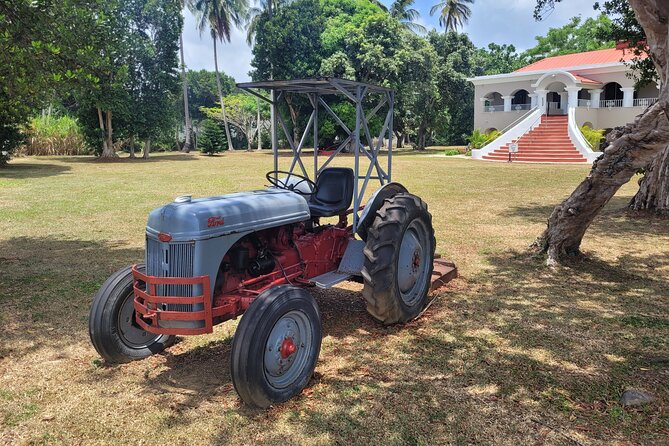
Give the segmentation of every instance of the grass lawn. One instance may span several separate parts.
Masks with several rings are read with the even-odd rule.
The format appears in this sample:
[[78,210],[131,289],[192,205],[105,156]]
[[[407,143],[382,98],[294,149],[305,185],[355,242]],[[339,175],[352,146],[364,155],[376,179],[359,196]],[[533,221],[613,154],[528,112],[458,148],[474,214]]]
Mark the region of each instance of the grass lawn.
[[[229,355],[236,321],[219,326],[212,335],[185,338],[166,353],[119,367],[104,367],[88,341],[87,322],[92,295],[112,272],[143,258],[143,231],[148,211],[184,193],[203,196],[262,187],[272,164],[269,154],[229,154],[213,158],[190,155],[161,155],[145,160],[100,163],[88,158],[22,158],[0,172],[0,444],[141,444],[145,445],[272,444],[408,445],[475,444],[506,445],[531,444],[669,444],[669,221],[631,218],[619,211],[635,191],[634,183],[624,187],[589,230],[583,247],[588,259],[552,271],[525,249],[542,230],[552,207],[570,193],[589,170],[586,166],[499,164],[407,153],[395,157],[394,178],[427,201],[434,218],[439,252],[459,265],[461,277],[436,294],[438,299],[421,319],[405,326],[382,327],[366,314],[358,285],[314,293],[322,310],[324,329],[323,348],[314,379],[301,396],[268,411],[255,411],[242,406],[230,382]],[[623,409],[617,401],[626,387],[640,387],[659,398],[649,408]],[[352,163],[350,156],[337,161],[344,165]]]

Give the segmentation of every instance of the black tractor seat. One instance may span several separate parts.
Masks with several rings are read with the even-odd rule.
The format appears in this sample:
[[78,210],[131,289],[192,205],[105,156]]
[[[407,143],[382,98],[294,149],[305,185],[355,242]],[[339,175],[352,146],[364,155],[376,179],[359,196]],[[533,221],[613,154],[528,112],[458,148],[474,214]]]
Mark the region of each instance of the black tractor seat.
[[349,208],[352,202],[354,179],[354,171],[350,168],[333,167],[325,169],[319,174],[316,182],[317,188],[316,193],[312,195],[308,203],[312,217],[328,217],[337,216],[345,213]]

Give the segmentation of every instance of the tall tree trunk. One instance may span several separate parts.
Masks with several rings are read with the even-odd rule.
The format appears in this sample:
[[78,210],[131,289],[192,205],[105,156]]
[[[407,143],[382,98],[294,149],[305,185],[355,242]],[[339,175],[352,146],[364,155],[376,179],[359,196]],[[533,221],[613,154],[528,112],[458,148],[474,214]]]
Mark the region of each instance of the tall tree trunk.
[[143,150],[143,159],[148,159],[150,154],[151,148],[151,138],[147,138],[145,141],[145,144]]
[[111,109],[103,113],[100,109],[99,112],[99,120],[102,116],[104,114],[106,118],[103,127],[105,141],[103,145],[103,151],[100,158],[116,158],[117,156],[113,143],[112,113]]
[[[108,151],[106,140],[106,134],[104,122],[103,113],[99,106],[98,108],[97,106],[97,112],[99,124],[100,130],[101,128],[102,138],[102,145],[103,149],[102,151],[103,157]],[[43,111],[43,116],[44,114],[44,109]]]
[[180,50],[181,70],[183,93],[185,128],[185,139],[182,151],[188,154],[192,148],[192,123],[189,109],[188,86],[187,74],[186,74],[184,54],[183,37],[183,33],[180,33]]
[[609,134],[607,138],[608,145],[603,154],[594,164],[588,176],[565,201],[556,207],[548,221],[548,227],[535,243],[537,247],[548,254],[548,263],[552,264],[567,256],[579,254],[583,236],[599,212],[620,188],[640,169],[648,166],[651,161],[669,145],[669,90],[666,85],[669,77],[669,2],[665,0],[628,0],[646,34],[647,43],[660,80],[661,89],[659,95],[658,102],[650,107],[631,124],[618,128]]
[[225,105],[223,97],[219,70],[218,65],[217,48],[216,37],[213,33],[212,35],[214,46],[214,52],[215,70],[217,85],[218,93],[221,105],[221,108],[228,145],[228,150],[234,150],[229,124],[227,118],[225,109]]
[[261,123],[261,105],[260,98],[256,98],[257,100],[257,115],[256,128],[257,146],[257,150],[260,151],[262,150],[262,146]]
[[131,135],[129,140],[130,142],[130,158],[136,158],[135,153],[135,137]]
[[639,181],[639,190],[628,206],[631,211],[644,211],[654,213],[660,215],[669,215],[669,146],[654,158],[645,170],[645,174]]
[[285,94],[285,99],[288,106],[289,112],[293,126],[293,141],[296,147],[299,142],[300,138],[300,134],[298,126],[298,122],[299,112],[298,108],[293,105],[293,99],[292,94]]

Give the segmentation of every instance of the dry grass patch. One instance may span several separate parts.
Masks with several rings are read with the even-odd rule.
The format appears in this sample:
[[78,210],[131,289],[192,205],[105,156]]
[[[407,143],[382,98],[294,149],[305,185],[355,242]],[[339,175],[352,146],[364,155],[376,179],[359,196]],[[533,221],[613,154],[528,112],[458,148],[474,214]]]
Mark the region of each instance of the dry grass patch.
[[[347,444],[669,444],[669,221],[631,218],[618,211],[635,191],[633,183],[624,188],[594,224],[583,244],[588,258],[551,271],[525,249],[541,231],[553,206],[569,193],[588,171],[584,166],[497,164],[408,153],[395,157],[394,177],[428,202],[437,233],[438,251],[458,263],[462,277],[440,292],[436,302],[421,319],[404,326],[382,327],[366,314],[357,284],[315,294],[322,312],[325,338],[315,377],[301,396],[269,411],[254,411],[241,406],[229,379],[229,355],[236,322],[225,323],[210,335],[184,339],[164,354],[127,365],[110,368],[101,363],[88,341],[87,318],[93,293],[112,272],[143,257],[143,231],[148,211],[184,193],[205,196],[261,187],[272,162],[267,154],[229,154],[212,158],[195,155],[157,155],[153,160],[97,163],[88,158],[17,159],[0,176],[0,444]],[[659,398],[651,407],[624,410],[617,401],[627,386],[643,387]],[[353,159],[344,157],[336,163],[347,166]]]

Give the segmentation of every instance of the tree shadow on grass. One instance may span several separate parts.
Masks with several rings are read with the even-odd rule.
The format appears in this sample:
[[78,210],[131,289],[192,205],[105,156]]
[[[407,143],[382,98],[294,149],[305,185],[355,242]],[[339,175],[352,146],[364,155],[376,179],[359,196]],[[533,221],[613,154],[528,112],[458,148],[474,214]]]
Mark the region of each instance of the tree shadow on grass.
[[[638,216],[625,212],[630,199],[626,197],[613,197],[607,205],[595,219],[591,229],[600,233],[618,236],[653,235],[665,233],[669,233],[669,219],[651,216]],[[531,223],[545,223],[555,209],[555,205],[529,204],[521,207],[514,207],[505,212],[501,216],[520,218]]]
[[17,237],[0,241],[0,341],[0,359],[16,360],[36,349],[47,347],[57,352],[61,350],[75,339],[80,339],[87,330],[88,314],[93,296],[99,287],[109,276],[123,265],[129,265],[143,259],[142,249],[130,248],[123,242],[110,242],[61,239],[53,237],[36,238]]
[[71,169],[70,167],[56,164],[14,164],[10,163],[9,165],[0,169],[0,179],[21,179],[44,178],[68,173]]
[[126,156],[112,159],[104,159],[92,156],[66,156],[51,158],[62,162],[71,163],[77,163],[118,164],[149,163],[172,162],[193,161],[205,156],[196,152],[187,154],[183,153],[171,153],[167,156],[153,156],[145,159],[140,156],[134,158],[130,158]]

